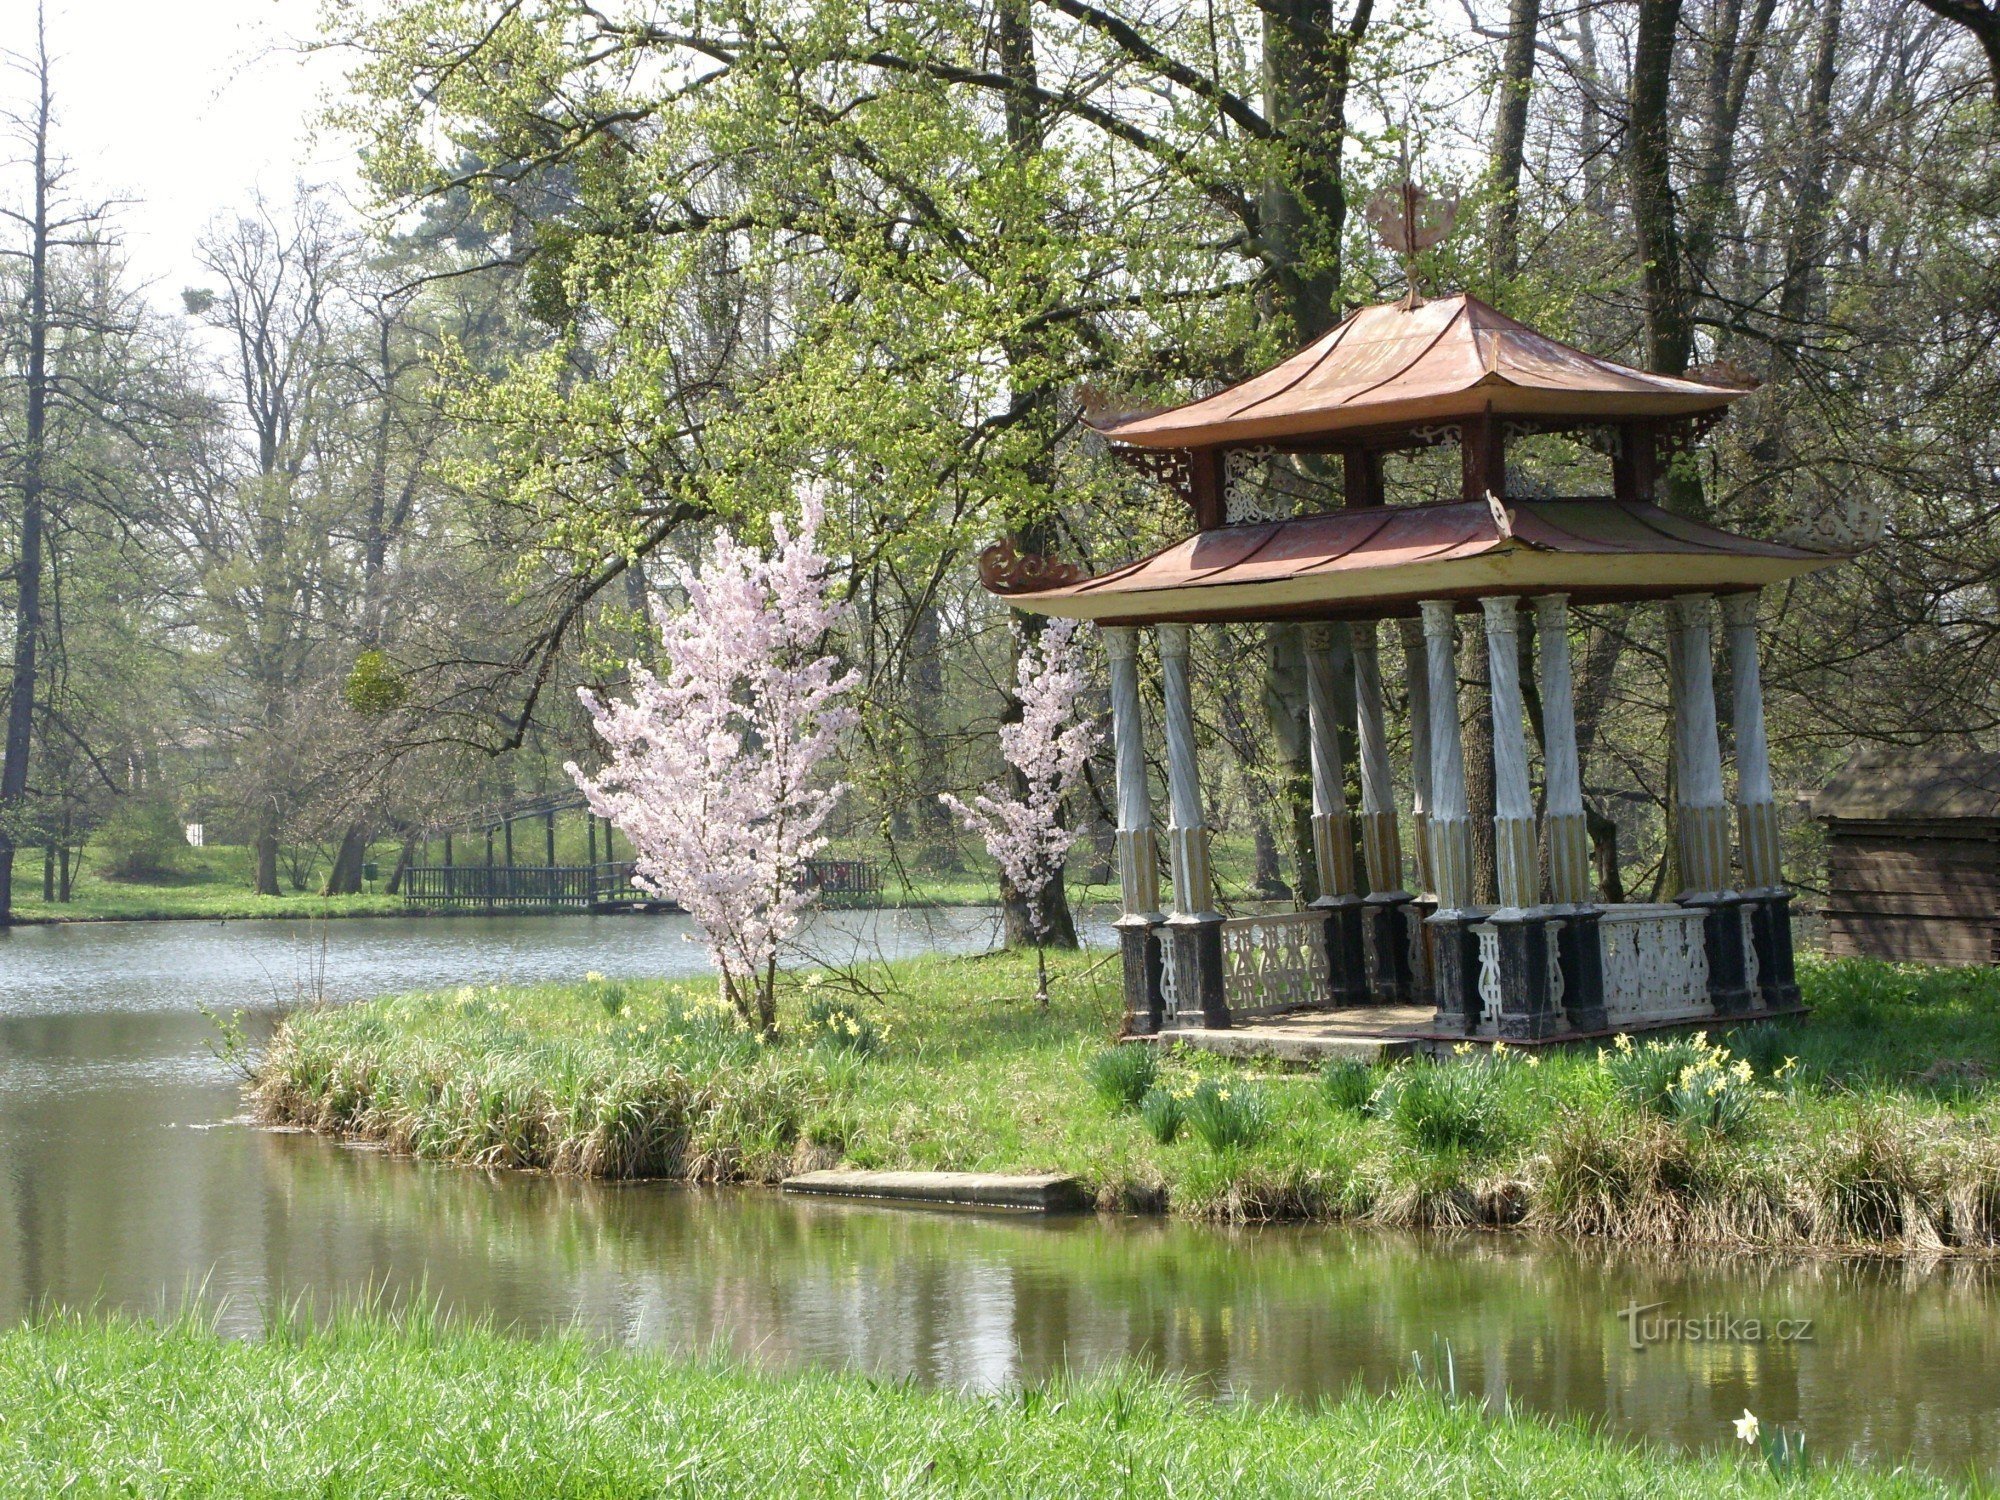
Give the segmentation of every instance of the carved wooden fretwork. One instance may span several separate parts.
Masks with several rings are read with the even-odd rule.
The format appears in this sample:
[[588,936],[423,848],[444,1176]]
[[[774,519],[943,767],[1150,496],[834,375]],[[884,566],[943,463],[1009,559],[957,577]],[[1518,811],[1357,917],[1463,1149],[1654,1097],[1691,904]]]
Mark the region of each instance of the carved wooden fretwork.
[[1604,907],[1599,923],[1607,1019],[1615,1027],[1712,1014],[1708,993],[1709,973],[1703,937],[1704,913],[1674,904],[1637,904]]
[[1885,524],[1885,510],[1879,503],[1857,492],[1834,496],[1807,513],[1801,507],[1788,522],[1778,529],[1774,539],[1787,544],[1815,551],[1849,554],[1866,550],[1880,540]]
[[1426,447],[1459,441],[1461,434],[1460,424],[1454,423],[1416,425],[1408,430],[1407,437],[1412,445]]
[[989,591],[1002,595],[1037,591],[1079,582],[1088,576],[1085,570],[1073,564],[1060,562],[1034,554],[1024,555],[1018,552],[1010,537],[984,549],[979,555],[978,562],[982,582]]
[[1746,988],[1753,992],[1757,990],[1761,974],[1754,938],[1752,905],[1746,904],[1739,908],[1740,924],[1740,934],[1742,946]]
[[1726,413],[1721,408],[1665,423],[1655,429],[1658,452],[1663,459],[1670,455],[1689,451],[1713,429]]
[[1501,974],[1501,959],[1498,929],[1490,922],[1479,924],[1472,929],[1476,938],[1479,968],[1476,985],[1482,1002],[1480,1029],[1498,1030],[1503,1007],[1504,993]]
[[1176,959],[1176,945],[1169,936],[1165,935],[1160,943],[1162,1012],[1165,1019],[1170,1023],[1179,1015],[1180,1001]]
[[1326,1004],[1332,991],[1324,939],[1325,918],[1315,911],[1232,919],[1224,923],[1222,933],[1224,995],[1233,1016]]
[[1193,474],[1192,451],[1184,448],[1149,448],[1115,444],[1112,451],[1119,459],[1149,479],[1167,486],[1189,504],[1193,504]]
[[1550,1009],[1558,1012],[1562,1011],[1566,993],[1566,978],[1563,966],[1559,958],[1559,942],[1561,934],[1568,924],[1559,918],[1546,923],[1545,931],[1548,959],[1548,1002]]
[[1280,521],[1297,513],[1297,501],[1278,480],[1283,454],[1273,446],[1249,446],[1227,450],[1224,456],[1224,524],[1233,525]]

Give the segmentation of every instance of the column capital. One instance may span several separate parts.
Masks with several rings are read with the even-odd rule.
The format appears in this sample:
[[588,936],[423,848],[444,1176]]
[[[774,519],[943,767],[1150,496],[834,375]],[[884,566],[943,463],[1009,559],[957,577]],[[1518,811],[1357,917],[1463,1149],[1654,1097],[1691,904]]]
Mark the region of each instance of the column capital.
[[1485,628],[1489,635],[1501,634],[1514,635],[1518,633],[1519,621],[1519,598],[1510,595],[1504,596],[1481,597],[1480,602],[1485,619]]
[[1428,638],[1435,639],[1449,638],[1453,635],[1456,609],[1455,602],[1448,600],[1424,600],[1419,603],[1425,633]]
[[1714,595],[1698,592],[1674,595],[1671,601],[1671,609],[1675,623],[1682,629],[1693,629],[1711,625]]
[[1332,650],[1335,642],[1335,626],[1330,622],[1308,622],[1303,628],[1302,635],[1305,646],[1310,650],[1324,652]]
[[1533,603],[1538,630],[1545,631],[1565,629],[1567,620],[1568,597],[1566,593],[1557,592],[1535,596]]
[[1720,596],[1719,603],[1724,624],[1731,628],[1754,627],[1756,623],[1761,590],[1752,590]]
[[1100,625],[1099,632],[1107,656],[1113,660],[1130,661],[1135,659],[1138,645],[1138,632],[1136,626]]
[[1189,626],[1184,623],[1168,622],[1156,626],[1157,640],[1161,656],[1184,659],[1189,655],[1191,635]]

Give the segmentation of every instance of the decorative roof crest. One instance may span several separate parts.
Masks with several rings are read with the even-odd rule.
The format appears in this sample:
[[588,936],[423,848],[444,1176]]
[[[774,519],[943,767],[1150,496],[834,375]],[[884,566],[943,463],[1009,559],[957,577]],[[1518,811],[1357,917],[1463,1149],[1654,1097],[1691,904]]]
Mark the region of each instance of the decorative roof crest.
[[1402,258],[1408,290],[1401,306],[1406,312],[1422,306],[1415,257],[1442,242],[1452,231],[1459,205],[1458,194],[1433,197],[1407,177],[1399,188],[1378,190],[1368,201],[1364,209],[1384,249]]

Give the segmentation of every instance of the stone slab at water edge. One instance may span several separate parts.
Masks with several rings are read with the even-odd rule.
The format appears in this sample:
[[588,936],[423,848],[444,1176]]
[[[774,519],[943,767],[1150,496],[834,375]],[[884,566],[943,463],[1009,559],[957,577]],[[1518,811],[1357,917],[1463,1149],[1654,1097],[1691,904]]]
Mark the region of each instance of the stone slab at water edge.
[[1077,1178],[1062,1174],[1004,1174],[969,1172],[915,1171],[822,1170],[805,1173],[786,1179],[781,1186],[787,1192],[827,1196],[895,1200],[917,1203],[1040,1211],[1077,1210],[1085,1205],[1085,1195]]

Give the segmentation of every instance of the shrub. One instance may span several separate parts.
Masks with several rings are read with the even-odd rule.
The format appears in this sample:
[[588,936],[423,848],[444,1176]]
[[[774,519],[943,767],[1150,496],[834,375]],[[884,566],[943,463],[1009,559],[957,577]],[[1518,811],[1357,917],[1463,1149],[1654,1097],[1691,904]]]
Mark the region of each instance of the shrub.
[[1656,1039],[1634,1046],[1628,1036],[1620,1035],[1612,1052],[1603,1055],[1604,1063],[1622,1097],[1633,1106],[1667,1117],[1674,1113],[1669,1100],[1683,1072],[1701,1061],[1708,1051],[1704,1035],[1693,1038]]
[[185,870],[188,858],[185,831],[174,807],[164,800],[148,797],[122,800],[95,835],[99,868],[106,879],[122,881],[141,881],[173,878]]
[[1145,1127],[1157,1142],[1163,1145],[1170,1144],[1176,1139],[1185,1122],[1183,1100],[1166,1086],[1156,1085],[1149,1089],[1139,1103],[1139,1113]]
[[1097,1054],[1087,1066],[1087,1073],[1092,1086],[1101,1098],[1114,1109],[1124,1110],[1138,1107],[1157,1081],[1158,1059],[1153,1046],[1142,1044],[1114,1046]]
[[847,998],[835,995],[815,995],[807,1002],[804,1038],[810,1044],[824,1044],[860,1054],[874,1053],[884,1038],[874,1024]]
[[1322,1090],[1329,1104],[1336,1109],[1353,1113],[1361,1112],[1367,1107],[1377,1088],[1378,1074],[1373,1066],[1352,1058],[1333,1058],[1326,1063],[1321,1072]]
[[1707,1132],[1729,1138],[1743,1132],[1752,1121],[1757,1097],[1752,1063],[1733,1056],[1725,1046],[1709,1043],[1704,1031],[1689,1038],[1649,1041],[1637,1048],[1624,1036],[1605,1062],[1622,1095],[1634,1105],[1674,1122],[1691,1135]]
[[1183,1114],[1187,1127],[1215,1152],[1255,1144],[1269,1126],[1269,1109],[1262,1090],[1244,1081],[1203,1080],[1184,1101]]
[[1455,1151],[1469,1155],[1483,1154],[1497,1148],[1505,1138],[1496,1068],[1485,1059],[1454,1064],[1416,1064],[1392,1069],[1370,1105],[1371,1112],[1386,1120],[1392,1130],[1410,1146],[1429,1152]]

